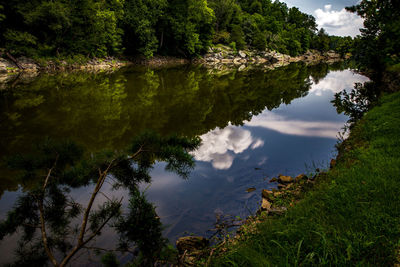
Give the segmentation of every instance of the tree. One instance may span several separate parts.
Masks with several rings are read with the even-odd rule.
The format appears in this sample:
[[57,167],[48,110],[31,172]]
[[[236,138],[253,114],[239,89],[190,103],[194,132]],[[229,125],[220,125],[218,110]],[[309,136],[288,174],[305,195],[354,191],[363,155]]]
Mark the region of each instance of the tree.
[[213,10],[209,8],[206,0],[170,0],[164,23],[163,31],[167,31],[166,42],[166,48],[169,52],[174,51],[186,57],[192,57],[200,54],[206,51],[212,42],[213,28],[215,18]]
[[[84,151],[78,146],[70,142],[59,143],[48,140],[38,146],[35,154],[27,155],[18,155],[9,160],[9,166],[20,171],[23,180],[34,181],[34,185],[19,198],[13,210],[8,213],[6,219],[0,223],[0,240],[22,228],[22,233],[17,254],[16,265],[27,263],[37,266],[45,265],[48,260],[55,266],[65,266],[82,250],[95,250],[106,251],[108,249],[93,247],[93,241],[101,232],[106,225],[113,226],[122,238],[117,251],[134,253],[133,249],[139,250],[141,257],[136,260],[147,266],[153,265],[166,243],[161,234],[161,225],[153,207],[138,190],[138,182],[150,182],[149,171],[156,160],[167,162],[166,170],[175,172],[183,177],[187,176],[194,163],[192,156],[188,152],[199,146],[199,139],[178,137],[163,138],[154,134],[145,134],[136,138],[124,153],[114,153],[108,152],[100,153],[89,159],[84,159]],[[130,198],[128,215],[122,213],[122,199],[110,198],[101,191],[105,182],[112,183],[115,188],[122,187],[128,189]],[[85,206],[75,202],[69,194],[71,189],[89,185],[94,188]],[[93,208],[96,199],[101,193],[106,199],[97,209]],[[81,221],[79,225],[73,225],[77,219]],[[147,231],[138,231],[143,228]]]
[[162,32],[160,39],[156,36],[156,27],[160,17],[164,14],[167,4],[167,0],[126,0],[124,7],[124,16],[122,22],[125,34],[124,37],[124,44],[130,54],[137,52],[147,57],[152,57],[153,55],[162,44]]
[[348,11],[356,13],[364,19],[364,28],[360,29],[361,33],[361,39],[356,44],[354,51],[354,58],[360,63],[360,67],[365,67],[376,72],[381,72],[389,65],[400,63],[399,53],[400,49],[400,5],[399,1],[390,0],[372,1],[362,0],[359,4],[351,7],[347,7]]

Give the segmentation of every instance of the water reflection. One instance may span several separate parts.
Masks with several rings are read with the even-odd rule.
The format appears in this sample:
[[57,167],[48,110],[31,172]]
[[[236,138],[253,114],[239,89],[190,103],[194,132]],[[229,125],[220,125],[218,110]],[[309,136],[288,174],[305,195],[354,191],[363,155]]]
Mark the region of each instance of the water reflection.
[[335,72],[329,73],[329,75],[319,82],[314,80],[309,92],[318,96],[322,96],[324,91],[328,91],[332,93],[336,93],[340,92],[345,89],[353,89],[355,81],[363,83],[369,80],[368,78],[359,74],[349,71],[345,71],[341,72]]
[[234,154],[240,154],[251,146],[251,149],[255,149],[264,145],[264,141],[258,138],[253,138],[250,131],[230,125],[222,129],[218,128],[209,132],[206,134],[201,136],[202,144],[198,150],[194,154],[196,160],[200,161],[211,162],[213,167],[220,170],[229,169],[232,165],[234,158]]
[[323,137],[336,139],[338,133],[343,126],[343,122],[316,121],[291,120],[283,116],[274,113],[270,111],[264,111],[263,113],[256,117],[246,124],[246,126],[257,127],[261,127],[279,132],[283,134],[304,136],[317,137]]
[[[164,136],[174,133],[184,136],[202,136],[203,145],[194,154],[197,160],[196,167],[187,181],[164,171],[165,164],[156,164],[152,173],[152,185],[147,189],[147,185],[142,186],[151,202],[157,206],[157,212],[166,228],[164,234],[173,241],[186,232],[204,235],[215,220],[215,211],[242,216],[246,216],[257,208],[261,189],[274,185],[267,183],[269,178],[279,173],[296,174],[307,170],[306,164],[325,165],[334,154],[335,136],[348,118],[337,113],[330,103],[334,92],[344,89],[365,78],[350,71],[343,71],[344,66],[307,66],[300,64],[293,64],[275,71],[253,70],[245,72],[211,73],[202,68],[192,67],[153,70],[137,68],[132,68],[111,74],[76,74],[53,76],[43,75],[31,84],[21,84],[0,92],[0,137],[0,157],[18,153],[28,153],[29,147],[45,136],[58,140],[67,138],[83,145],[88,157],[105,148],[117,152],[122,150],[133,137],[146,130],[150,129]],[[3,214],[12,207],[11,195],[19,194],[32,188],[33,181],[22,181],[0,165],[0,194],[6,192],[1,200],[0,208]],[[72,194],[83,194],[82,188],[73,190]],[[246,193],[248,187],[256,187],[257,191]],[[106,232],[104,243],[109,240]],[[6,191],[15,191],[22,189],[14,194]]]

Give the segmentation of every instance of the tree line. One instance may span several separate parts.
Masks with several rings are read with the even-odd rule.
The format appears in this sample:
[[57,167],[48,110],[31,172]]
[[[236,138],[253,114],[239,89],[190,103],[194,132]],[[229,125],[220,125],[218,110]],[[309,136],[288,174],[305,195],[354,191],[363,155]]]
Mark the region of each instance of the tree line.
[[41,57],[47,57],[81,55],[88,57],[98,57],[141,54],[146,57],[151,57],[155,54],[178,56],[188,58],[204,54],[212,44],[226,44],[235,49],[251,48],[260,50],[271,49],[294,56],[303,53],[309,49],[324,51],[332,49],[342,53],[347,52],[352,44],[352,38],[330,36],[322,29],[317,32],[317,25],[313,16],[300,12],[298,8],[288,8],[285,3],[269,0],[68,0],[0,0],[0,45],[12,54]]

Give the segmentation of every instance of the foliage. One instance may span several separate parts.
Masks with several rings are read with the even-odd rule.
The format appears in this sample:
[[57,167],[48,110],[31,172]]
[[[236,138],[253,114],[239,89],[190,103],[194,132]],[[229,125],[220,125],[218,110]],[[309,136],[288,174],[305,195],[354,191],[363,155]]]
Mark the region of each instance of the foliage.
[[[194,165],[193,157],[188,154],[199,145],[199,139],[195,138],[190,139],[176,136],[165,138],[148,132],[135,138],[131,146],[123,153],[118,153],[106,151],[95,155],[88,159],[84,156],[82,148],[71,142],[54,142],[49,139],[36,147],[33,154],[17,155],[9,159],[9,167],[18,171],[22,181],[35,181],[30,189],[21,195],[12,210],[8,212],[6,219],[0,222],[0,239],[21,230],[20,247],[17,252],[16,263],[35,262],[40,266],[49,261],[56,266],[66,266],[82,250],[107,251],[107,248],[96,247],[94,240],[99,236],[106,225],[116,229],[121,241],[118,251],[122,253],[130,252],[136,255],[137,250],[141,255],[134,260],[143,265],[153,265],[166,245],[166,240],[161,236],[162,227],[153,205],[148,203],[144,195],[139,191],[138,184],[142,182],[150,182],[149,170],[156,161],[164,161],[168,163],[166,169],[185,177]],[[122,212],[122,198],[109,197],[101,190],[105,182],[112,183],[114,188],[122,187],[128,190],[130,199],[127,214]],[[76,202],[69,194],[72,189],[90,185],[92,191],[85,206]],[[96,210],[93,206],[99,193],[106,197],[104,202],[99,204]],[[102,258],[105,264],[112,265],[116,262],[111,255],[107,255]],[[80,225],[75,223],[81,221]]]
[[367,82],[363,84],[359,83],[356,84],[354,89],[349,93],[345,90],[341,92],[335,94],[335,98],[332,102],[336,108],[339,113],[343,113],[350,117],[349,122],[352,125],[363,117],[363,115],[375,105],[381,95],[379,88],[375,82]]
[[[124,54],[131,55],[139,54],[148,58],[157,53],[190,57],[205,53],[212,42],[227,44],[235,42],[238,50],[248,46],[261,50],[268,48],[295,55],[306,52],[310,47],[326,51],[331,48],[325,45],[329,37],[316,34],[316,25],[314,17],[301,12],[296,8],[289,8],[283,3],[269,0],[257,1],[239,0],[105,0],[84,0],[80,1],[50,0],[10,0],[0,6],[0,36],[0,46],[6,48],[11,54],[41,57],[67,57],[79,54],[88,57],[101,57]],[[342,38],[335,36],[335,43]],[[342,51],[348,46],[341,46]]]
[[383,71],[387,66],[394,65],[400,62],[399,54],[400,48],[400,2],[391,0],[373,1],[362,0],[359,4],[346,9],[356,13],[364,19],[364,28],[360,30],[361,32],[361,37],[355,42],[354,53],[354,58],[359,62],[359,66],[368,69],[379,72]]
[[139,52],[147,57],[152,57],[159,47],[159,41],[156,34],[156,27],[160,17],[164,14],[167,4],[167,0],[126,0],[124,7],[124,16],[122,22],[125,34],[124,37],[124,45],[130,53],[135,52]]

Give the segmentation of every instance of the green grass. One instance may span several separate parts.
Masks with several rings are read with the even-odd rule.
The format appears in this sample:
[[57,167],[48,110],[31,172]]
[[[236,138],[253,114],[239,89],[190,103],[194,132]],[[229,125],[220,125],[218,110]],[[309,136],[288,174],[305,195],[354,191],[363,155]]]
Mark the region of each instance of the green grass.
[[400,234],[400,92],[382,98],[380,105],[371,110],[353,129],[350,138],[340,146],[340,157],[335,168],[329,171],[326,177],[318,181],[316,186],[306,194],[304,199],[292,208],[282,217],[273,217],[258,225],[260,233],[245,236],[245,240],[235,245],[227,245],[227,252],[217,254],[211,261],[211,266],[312,266],[316,265],[337,266],[392,266],[395,261],[399,246]]

